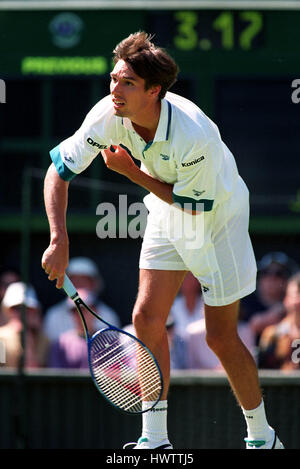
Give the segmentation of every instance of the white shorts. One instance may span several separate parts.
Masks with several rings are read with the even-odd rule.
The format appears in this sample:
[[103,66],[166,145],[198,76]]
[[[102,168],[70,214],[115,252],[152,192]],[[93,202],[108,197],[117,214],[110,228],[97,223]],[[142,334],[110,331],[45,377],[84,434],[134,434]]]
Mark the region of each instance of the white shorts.
[[249,217],[249,206],[248,189],[240,191],[239,197],[232,197],[212,211],[202,213],[199,219],[202,227],[202,234],[196,243],[188,244],[185,233],[181,236],[170,235],[170,223],[166,225],[167,215],[170,206],[152,195],[145,197],[145,203],[150,212],[149,214],[140,256],[139,269],[170,270],[182,270],[191,271],[200,282],[205,304],[213,306],[221,306],[230,304],[252,293],[256,288],[256,277],[257,271],[254,253],[248,231]]

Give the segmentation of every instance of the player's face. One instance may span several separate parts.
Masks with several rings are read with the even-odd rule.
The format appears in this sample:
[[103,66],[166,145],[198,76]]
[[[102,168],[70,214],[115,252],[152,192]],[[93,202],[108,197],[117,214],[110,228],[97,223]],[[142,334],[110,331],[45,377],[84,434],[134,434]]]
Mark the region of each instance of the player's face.
[[115,113],[117,116],[130,118],[134,122],[138,120],[139,115],[145,114],[154,101],[152,89],[148,90],[145,90],[145,80],[135,74],[132,68],[123,60],[119,60],[115,66],[111,74],[111,80],[110,89]]

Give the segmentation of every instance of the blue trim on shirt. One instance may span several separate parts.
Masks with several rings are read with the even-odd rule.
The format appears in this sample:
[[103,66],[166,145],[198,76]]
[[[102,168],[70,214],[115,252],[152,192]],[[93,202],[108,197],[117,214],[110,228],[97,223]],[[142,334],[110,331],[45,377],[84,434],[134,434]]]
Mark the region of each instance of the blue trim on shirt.
[[[213,207],[214,201],[214,200],[207,199],[203,199],[197,200],[187,197],[183,196],[179,196],[174,193],[173,194],[173,200],[174,202],[179,204],[182,208],[190,209],[197,211],[199,210],[199,205],[197,204],[203,204],[203,211],[211,211]],[[183,205],[188,204],[187,208]]]
[[77,175],[71,171],[64,163],[62,160],[59,148],[59,145],[55,147],[50,151],[50,156],[53,162],[60,177],[65,181],[70,181]]
[[142,152],[143,157],[145,160],[145,152],[149,149],[153,142],[154,141],[149,141],[146,145],[143,151]]
[[168,101],[167,100],[168,106],[168,121],[167,125],[166,140],[168,140],[169,136],[170,128],[172,113],[172,107],[170,102]]

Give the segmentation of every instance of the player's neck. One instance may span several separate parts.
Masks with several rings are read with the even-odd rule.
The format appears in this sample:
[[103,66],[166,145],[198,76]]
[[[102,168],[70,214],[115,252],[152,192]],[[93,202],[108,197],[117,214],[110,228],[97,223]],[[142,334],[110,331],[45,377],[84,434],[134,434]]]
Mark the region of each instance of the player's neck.
[[160,117],[161,106],[161,102],[159,100],[154,107],[146,112],[142,115],[135,119],[131,121],[133,126],[135,130],[143,139],[147,143],[154,140],[155,135],[158,125]]

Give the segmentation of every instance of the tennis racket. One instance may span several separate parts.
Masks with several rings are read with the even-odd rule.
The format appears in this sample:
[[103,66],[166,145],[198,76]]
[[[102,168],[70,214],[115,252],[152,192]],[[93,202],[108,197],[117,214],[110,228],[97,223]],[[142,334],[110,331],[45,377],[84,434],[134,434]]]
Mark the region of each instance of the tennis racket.
[[[161,371],[157,362],[150,350],[136,337],[110,324],[96,314],[80,297],[70,279],[65,275],[63,288],[68,297],[73,300],[83,323],[88,347],[88,359],[91,376],[96,387],[109,403],[126,413],[133,414],[139,414],[152,409],[160,399],[163,389],[163,381]],[[84,316],[83,309],[105,324],[104,328],[90,336]],[[151,405],[143,406],[143,402],[151,401]]]

